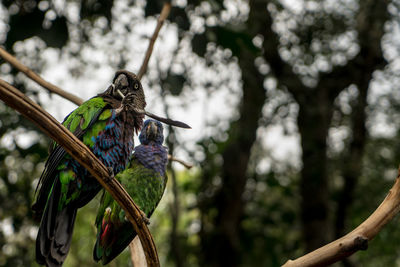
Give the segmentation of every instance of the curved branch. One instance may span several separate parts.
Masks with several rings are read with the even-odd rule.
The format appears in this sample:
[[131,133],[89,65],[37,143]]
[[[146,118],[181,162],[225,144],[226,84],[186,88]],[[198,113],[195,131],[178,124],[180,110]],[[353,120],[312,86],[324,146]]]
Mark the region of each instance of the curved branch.
[[0,46],[0,55],[3,59],[9,63],[17,69],[22,72],[28,77],[37,83],[51,92],[56,94],[64,98],[65,98],[79,106],[83,103],[83,100],[79,97],[75,95],[65,91],[53,84],[45,80],[40,76],[37,74],[32,70],[17,60],[17,59],[2,48]]
[[159,32],[165,20],[168,16],[170,12],[171,8],[171,3],[167,2],[164,5],[160,15],[157,22],[157,25],[151,38],[149,44],[146,54],[141,67],[139,71],[137,76],[140,81],[147,69],[148,63],[152,53],[153,48]]
[[173,161],[175,161],[179,163],[185,167],[185,168],[190,169],[194,166],[190,163],[184,161],[171,155],[172,154],[168,154],[168,160]]
[[45,111],[38,105],[29,98],[8,83],[0,79],[0,99],[4,101],[10,107],[18,111],[27,118],[36,124],[43,132],[54,140],[63,147],[68,153],[91,173],[98,181],[112,196],[126,212],[127,217],[132,224],[140,239],[145,253],[148,266],[160,266],[158,257],[155,245],[151,235],[142,217],[140,210],[130,197],[129,195],[117,180],[109,177],[108,170],[96,156],[76,137],[53,117]]
[[331,264],[347,257],[359,250],[366,250],[368,246],[368,242],[373,239],[388,222],[392,220],[395,215],[400,211],[400,170],[394,185],[389,191],[386,197],[380,205],[364,222],[351,232],[344,236],[295,260],[288,260],[282,267],[305,266],[324,266]]

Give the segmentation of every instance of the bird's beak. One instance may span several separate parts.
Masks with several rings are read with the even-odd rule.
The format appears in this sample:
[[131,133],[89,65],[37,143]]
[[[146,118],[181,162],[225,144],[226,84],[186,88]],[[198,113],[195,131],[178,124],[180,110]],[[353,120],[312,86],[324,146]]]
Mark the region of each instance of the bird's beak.
[[146,135],[148,140],[154,140],[156,137],[158,133],[158,128],[156,122],[152,121],[150,121],[146,128]]

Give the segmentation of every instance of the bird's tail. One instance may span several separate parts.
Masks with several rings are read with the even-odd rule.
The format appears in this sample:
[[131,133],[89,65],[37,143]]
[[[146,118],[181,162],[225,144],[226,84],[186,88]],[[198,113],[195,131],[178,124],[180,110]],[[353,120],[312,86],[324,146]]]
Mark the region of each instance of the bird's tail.
[[107,223],[103,221],[98,228],[97,239],[94,248],[93,253],[93,257],[96,262],[101,260],[103,265],[107,264],[122,252],[129,244],[134,238],[136,234],[130,222],[126,222],[121,225],[117,226],[109,222]]
[[77,211],[75,207],[68,205],[61,210],[58,209],[58,204],[59,202],[61,185],[57,179],[54,185],[43,214],[36,241],[36,261],[40,264],[52,267],[62,265],[68,253],[70,247],[72,234]]

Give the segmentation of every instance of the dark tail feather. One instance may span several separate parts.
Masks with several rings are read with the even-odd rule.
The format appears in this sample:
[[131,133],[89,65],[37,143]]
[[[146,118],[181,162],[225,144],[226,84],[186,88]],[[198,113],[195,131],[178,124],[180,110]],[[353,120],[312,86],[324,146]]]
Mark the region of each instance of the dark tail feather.
[[133,229],[133,227],[129,221],[128,223],[124,223],[123,227],[119,228],[118,232],[114,233],[116,242],[109,247],[105,248],[100,244],[100,240],[99,233],[97,238],[93,252],[93,257],[96,262],[102,259],[102,265],[106,265],[122,252],[132,241],[136,237],[136,233]]
[[57,180],[43,214],[36,241],[36,261],[40,264],[52,267],[62,265],[69,251],[76,214],[77,210],[73,207],[68,206],[58,212],[58,205],[60,193],[60,185]]

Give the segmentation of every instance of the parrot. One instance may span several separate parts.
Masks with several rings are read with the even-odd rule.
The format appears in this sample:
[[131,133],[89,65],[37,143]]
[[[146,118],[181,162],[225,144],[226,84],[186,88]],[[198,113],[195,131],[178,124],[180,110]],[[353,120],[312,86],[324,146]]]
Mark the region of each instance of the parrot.
[[[109,170],[111,176],[124,170],[130,159],[134,146],[133,136],[142,128],[146,103],[143,88],[135,74],[125,70],[118,70],[115,75],[112,83],[107,90],[85,102],[69,114],[64,120],[62,124],[84,143],[102,162]],[[36,200],[32,207],[34,215],[41,218],[40,224],[36,241],[36,261],[40,264],[51,266],[61,266],[69,251],[77,209],[87,204],[102,188],[94,177],[65,151],[63,147],[53,143],[50,147],[50,154],[45,164],[45,168],[39,180],[36,190]]]
[[[168,157],[167,149],[162,144],[164,139],[163,134],[163,128],[160,122],[153,120],[146,120],[140,133],[139,138],[141,144],[135,147],[133,155],[127,168],[115,176],[142,211],[142,215],[145,222],[150,217],[160,201],[164,193],[168,179],[166,173],[166,168]],[[132,225],[125,216],[125,212],[106,190],[104,192],[101,199],[95,223],[97,228],[97,237],[93,252],[94,261],[102,261],[103,265],[107,264],[122,252],[137,235]]]

